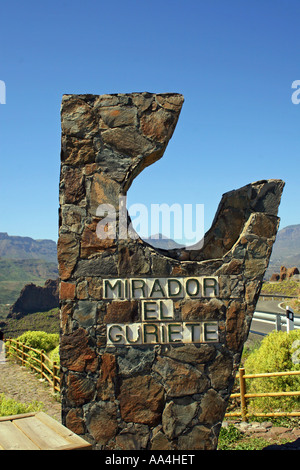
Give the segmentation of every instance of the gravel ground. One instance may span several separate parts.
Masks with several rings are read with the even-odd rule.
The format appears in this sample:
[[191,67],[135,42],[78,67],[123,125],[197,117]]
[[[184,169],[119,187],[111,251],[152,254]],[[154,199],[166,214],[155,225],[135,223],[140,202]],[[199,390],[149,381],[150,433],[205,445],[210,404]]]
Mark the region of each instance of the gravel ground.
[[51,385],[47,381],[43,382],[39,380],[38,375],[28,369],[10,361],[0,363],[0,393],[4,393],[7,398],[12,398],[21,403],[30,403],[35,401],[42,402],[44,406],[43,411],[60,422],[61,422],[61,406],[52,393]]

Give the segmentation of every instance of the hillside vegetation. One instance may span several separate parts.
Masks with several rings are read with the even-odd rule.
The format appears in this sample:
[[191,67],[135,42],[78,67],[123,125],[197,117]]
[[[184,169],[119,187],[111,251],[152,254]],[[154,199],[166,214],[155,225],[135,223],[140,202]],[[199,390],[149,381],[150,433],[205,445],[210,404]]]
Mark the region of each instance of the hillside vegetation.
[[60,330],[59,312],[59,308],[55,308],[46,312],[40,312],[29,314],[24,317],[20,319],[9,319],[5,320],[5,326],[0,328],[4,333],[5,338],[15,338],[29,331],[42,331],[53,334],[54,333],[58,334]]
[[299,281],[291,280],[283,280],[285,281],[271,282],[264,282],[261,292],[261,296],[263,294],[286,295],[287,296],[298,296],[300,292],[300,283]]
[[5,318],[8,312],[8,308],[5,304],[13,304],[17,299],[23,287],[27,284],[33,283],[37,285],[43,285],[47,279],[56,279],[58,276],[57,253],[57,247],[55,242],[51,240],[35,240],[29,237],[10,236],[6,233],[0,232],[0,319]]
[[58,271],[57,264],[43,260],[30,259],[22,260],[0,259],[0,304],[11,304],[15,302],[19,295],[21,290],[26,284],[33,283],[37,285],[43,285],[47,279],[56,279],[58,276]]

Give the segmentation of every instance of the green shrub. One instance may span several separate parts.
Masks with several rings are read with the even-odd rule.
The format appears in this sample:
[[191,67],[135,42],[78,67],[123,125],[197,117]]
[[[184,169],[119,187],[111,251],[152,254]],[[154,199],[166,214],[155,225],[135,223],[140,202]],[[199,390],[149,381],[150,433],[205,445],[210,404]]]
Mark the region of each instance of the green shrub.
[[[34,366],[39,368],[41,356],[39,351],[44,351],[47,356],[53,361],[56,361],[59,365],[59,354],[58,352],[59,334],[47,333],[43,331],[27,331],[18,337],[17,340],[22,343],[31,348],[37,349],[38,351],[33,351],[25,349],[25,353],[27,354],[26,359],[27,362],[26,367]],[[7,348],[10,352],[10,357],[15,358],[17,354],[12,347],[11,349],[7,343]],[[55,351],[52,356],[51,355],[51,351]]]
[[221,427],[218,440],[218,450],[229,450],[233,448],[236,443],[243,436],[242,432],[237,429],[233,424],[229,424],[228,428],[222,427]]
[[43,410],[43,404],[40,402],[35,401],[35,402],[25,404],[23,403],[18,402],[15,400],[10,398],[6,398],[4,394],[2,394],[4,393],[0,394],[0,416],[7,416],[25,413],[32,412],[40,411]]
[[53,333],[47,333],[43,331],[27,331],[17,338],[20,342],[25,344],[30,347],[48,352],[54,349],[58,345],[59,341],[59,334]]
[[[300,330],[294,330],[289,333],[280,331],[278,332],[274,331],[268,335],[263,339],[259,348],[255,350],[249,355],[244,364],[245,368],[246,374],[252,374],[300,370]],[[300,389],[300,375],[296,376],[283,376],[266,378],[246,379],[247,388],[247,392],[252,393],[281,392],[296,391]],[[284,396],[286,397],[260,397],[249,400],[249,410],[258,411],[275,411],[273,410],[287,411],[300,408],[300,398],[296,396],[294,397]]]
[[60,364],[60,363],[59,346],[59,344],[57,347],[52,350],[49,354],[49,358],[58,365]]

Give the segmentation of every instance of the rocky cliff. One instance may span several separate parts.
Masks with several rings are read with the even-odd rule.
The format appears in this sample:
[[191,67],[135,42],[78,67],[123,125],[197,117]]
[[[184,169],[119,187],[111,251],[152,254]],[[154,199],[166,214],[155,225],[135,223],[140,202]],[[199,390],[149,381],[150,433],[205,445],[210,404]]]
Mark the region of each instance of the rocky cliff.
[[18,299],[11,307],[7,318],[21,318],[26,315],[30,313],[46,311],[59,306],[58,284],[58,280],[59,279],[55,280],[50,279],[46,281],[44,286],[37,286],[32,283],[25,286],[22,290]]

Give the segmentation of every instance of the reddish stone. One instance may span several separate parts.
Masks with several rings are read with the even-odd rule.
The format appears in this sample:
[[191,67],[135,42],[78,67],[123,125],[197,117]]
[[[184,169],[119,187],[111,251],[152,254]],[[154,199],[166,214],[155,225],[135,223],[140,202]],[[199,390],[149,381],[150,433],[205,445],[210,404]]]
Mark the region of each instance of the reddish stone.
[[114,392],[116,372],[116,360],[113,354],[106,353],[102,355],[102,361],[101,365],[100,376],[97,382],[97,397],[102,400],[106,400],[112,398],[114,399]]
[[220,419],[224,414],[226,409],[226,403],[216,391],[211,388],[204,396],[201,402],[201,412],[199,415],[199,422],[203,424],[215,425]]
[[84,421],[81,415],[82,411],[81,409],[71,409],[68,413],[66,417],[66,425],[68,429],[69,429],[76,434],[81,435],[79,434],[84,434],[85,431],[84,426]]
[[85,193],[84,176],[80,168],[73,168],[71,167],[66,169],[62,175],[65,187],[64,191],[65,197],[65,204],[77,204],[85,197]]
[[227,310],[226,321],[226,342],[229,348],[234,351],[239,351],[243,344],[245,339],[245,330],[246,326],[245,321],[246,316],[244,305],[236,301],[233,301]]
[[63,300],[70,300],[75,298],[75,295],[76,285],[72,283],[65,282],[61,282],[60,285],[60,299]]
[[61,160],[67,164],[74,165],[81,165],[91,163],[95,160],[95,154],[91,139],[79,139],[72,137],[67,136],[62,139],[62,143]]
[[101,299],[102,297],[102,280],[97,278],[91,277],[92,278],[87,278],[88,284],[88,293],[91,298],[96,299]]
[[299,271],[297,267],[291,267],[293,268],[288,268],[287,270],[287,274],[288,278],[292,277],[292,276],[300,274],[299,273]]
[[152,377],[147,375],[145,376],[140,376],[124,379],[120,388],[120,393],[118,397],[120,404],[121,415],[123,420],[127,422],[132,422],[146,424],[153,427],[159,423],[164,403],[164,391],[161,385],[156,382]]
[[59,266],[59,272],[61,280],[65,280],[69,278],[76,264],[79,254],[79,245],[74,234],[70,233],[61,233],[58,242],[57,247],[57,251]]
[[216,320],[222,318],[225,311],[225,307],[221,301],[217,299],[214,299],[208,302],[205,302],[194,299],[192,299],[185,302],[182,306],[182,321],[199,320]]
[[107,305],[107,312],[104,318],[104,323],[121,323],[128,322],[130,323],[136,321],[138,317],[138,301],[129,301],[125,300],[123,301],[113,301]]
[[199,370],[189,365],[171,359],[167,357],[162,357],[158,356],[156,362],[153,367],[153,370],[159,374],[164,379],[165,387],[168,396],[179,397],[200,393],[204,391],[208,385],[208,381],[205,375]]
[[95,173],[92,180],[90,192],[90,205],[92,213],[96,216],[96,210],[100,204],[112,204],[117,212],[118,209],[120,188],[118,183],[101,173]]
[[99,220],[95,220],[85,228],[82,235],[81,242],[81,247],[80,254],[82,258],[86,258],[98,252],[102,252],[114,247],[116,242],[114,233],[110,231],[110,234],[107,229],[107,234],[108,238],[99,238],[96,231]]
[[67,395],[68,399],[72,404],[76,406],[80,406],[87,402],[92,400],[95,393],[95,387],[94,382],[88,379],[69,373],[67,383],[68,388]]
[[260,237],[270,238],[274,236],[276,234],[278,221],[277,218],[271,217],[265,214],[261,213],[256,213],[254,217],[252,218],[251,223],[251,233],[252,233]]
[[91,409],[88,417],[88,421],[87,426],[89,431],[99,445],[105,446],[111,439],[115,437],[118,429],[117,414],[117,408],[115,404],[111,402],[97,402]]
[[164,143],[165,141],[170,139],[174,129],[174,122],[176,122],[175,115],[171,112],[161,108],[156,111],[149,114],[144,114],[141,119],[141,127],[143,132],[146,136],[151,138],[152,140]]
[[84,370],[93,372],[97,369],[98,363],[97,354],[88,346],[89,337],[81,327],[70,334],[61,336],[61,344],[60,355],[61,363],[62,367],[65,367],[72,371],[83,372]]
[[67,334],[69,329],[69,321],[72,315],[73,310],[71,304],[68,303],[64,305],[63,304],[60,310],[60,321],[62,332],[63,334]]

